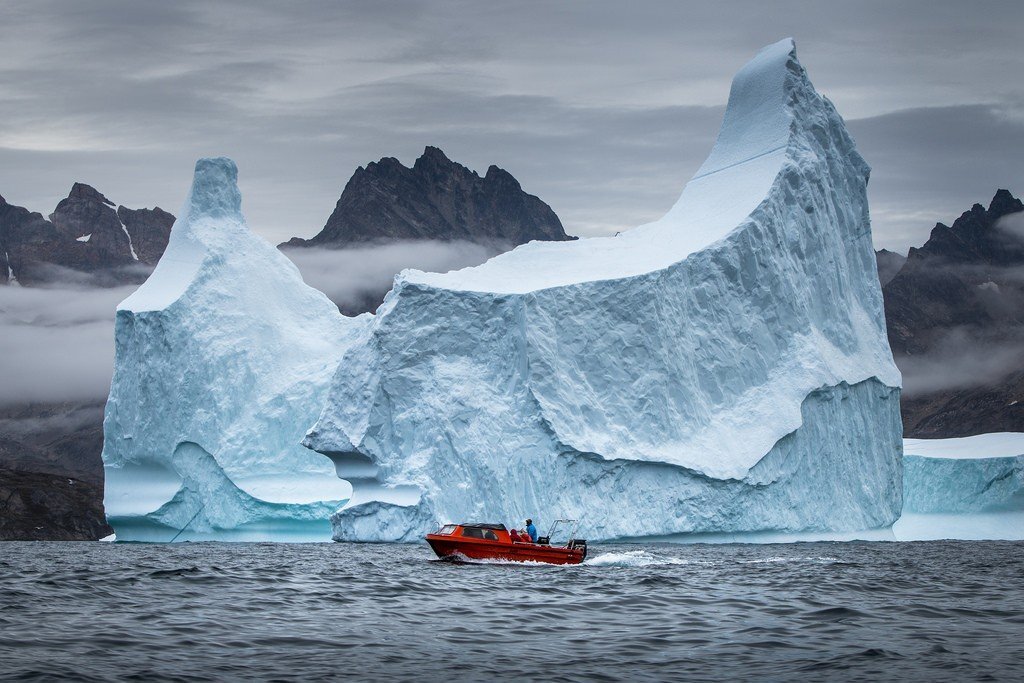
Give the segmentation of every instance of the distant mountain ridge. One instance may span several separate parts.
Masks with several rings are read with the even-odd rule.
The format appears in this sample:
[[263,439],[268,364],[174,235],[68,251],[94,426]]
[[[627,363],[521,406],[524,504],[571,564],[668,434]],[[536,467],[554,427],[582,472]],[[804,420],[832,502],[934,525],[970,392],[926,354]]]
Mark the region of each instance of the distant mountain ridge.
[[[323,229],[311,239],[293,238],[279,246],[286,248],[307,247],[341,248],[409,240],[464,241],[487,245],[496,253],[533,240],[570,240],[557,216],[547,203],[526,192],[510,173],[492,164],[483,176],[449,159],[439,148],[428,146],[410,169],[389,156],[357,169],[346,185]],[[108,285],[143,282],[149,269],[132,269],[132,265],[154,266],[166,247],[175,216],[159,208],[135,210],[116,205],[91,186],[76,181],[48,218],[21,206],[11,205],[0,195],[0,285],[15,281],[29,287],[91,276],[89,284]]]
[[526,193],[513,175],[492,164],[483,177],[450,159],[437,147],[427,146],[412,168],[405,167],[396,158],[386,157],[357,169],[349,181],[323,229],[311,239],[292,238],[281,247],[343,247],[366,243],[406,240],[464,240],[481,243],[488,242],[513,246],[535,240],[570,240],[559,219],[548,205],[535,196]]
[[0,284],[15,282],[30,286],[75,279],[76,276],[103,274],[103,278],[93,280],[92,284],[104,285],[143,282],[149,269],[131,269],[133,265],[154,266],[166,246],[174,216],[159,208],[134,210],[121,206],[115,210],[113,203],[91,186],[75,182],[66,198],[60,201],[48,219],[23,207],[11,205],[0,195]]
[[987,208],[978,203],[951,224],[937,223],[923,247],[913,248],[894,274],[884,274],[900,257],[890,252],[877,254],[883,290],[889,339],[896,362],[904,373],[903,417],[906,436],[929,438],[954,437],[999,431],[1024,431],[1024,204],[1006,189],[998,190]]
[[902,255],[885,249],[876,251],[876,260],[880,283],[883,287],[895,277],[906,262],[907,257]]

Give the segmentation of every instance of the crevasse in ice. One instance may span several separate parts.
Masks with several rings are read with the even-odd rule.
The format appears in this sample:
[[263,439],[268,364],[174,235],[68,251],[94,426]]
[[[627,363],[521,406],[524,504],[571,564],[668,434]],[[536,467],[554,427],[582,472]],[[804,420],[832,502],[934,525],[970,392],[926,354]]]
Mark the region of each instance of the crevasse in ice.
[[376,316],[358,328],[340,360],[318,417],[303,444],[334,459],[338,473],[353,483],[353,499],[331,518],[336,540],[410,540],[445,521],[584,518],[583,532],[595,539],[709,532],[856,530],[889,526],[902,507],[899,376],[888,347],[871,238],[866,189],[869,171],[831,103],[814,90],[788,39],[764,49],[736,75],[717,145],[672,209],[660,220],[611,237],[560,243],[532,242],[476,267],[443,274],[403,271]]

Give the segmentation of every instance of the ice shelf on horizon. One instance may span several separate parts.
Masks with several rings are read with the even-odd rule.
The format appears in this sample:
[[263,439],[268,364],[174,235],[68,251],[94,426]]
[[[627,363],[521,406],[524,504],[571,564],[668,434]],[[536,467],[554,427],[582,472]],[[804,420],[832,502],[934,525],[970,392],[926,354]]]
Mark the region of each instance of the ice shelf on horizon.
[[1024,539],[1024,433],[1009,432],[984,434],[961,438],[904,440],[904,512],[892,530],[898,540],[966,539]]

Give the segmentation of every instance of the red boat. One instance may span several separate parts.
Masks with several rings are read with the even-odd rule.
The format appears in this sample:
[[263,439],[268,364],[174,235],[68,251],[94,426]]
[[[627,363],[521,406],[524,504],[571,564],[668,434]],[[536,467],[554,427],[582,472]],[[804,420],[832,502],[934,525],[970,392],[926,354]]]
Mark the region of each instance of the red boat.
[[[574,538],[578,522],[574,520],[556,520],[547,536],[538,538],[536,543],[518,534],[513,535],[503,524],[475,523],[447,524],[437,531],[426,535],[426,540],[439,558],[452,561],[493,560],[535,562],[564,565],[581,563],[587,555],[587,544],[585,540]],[[574,524],[568,540],[564,545],[552,545],[549,540],[560,524]]]

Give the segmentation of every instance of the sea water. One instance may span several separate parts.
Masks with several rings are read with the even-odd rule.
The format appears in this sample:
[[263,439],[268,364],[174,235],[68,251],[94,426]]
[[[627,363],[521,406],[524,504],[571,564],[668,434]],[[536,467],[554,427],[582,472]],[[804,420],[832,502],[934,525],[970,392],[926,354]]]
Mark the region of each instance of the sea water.
[[0,543],[0,679],[154,680],[323,679],[461,681],[501,679],[538,680],[1018,680],[1024,670],[1024,542],[820,543],[749,545],[594,545],[585,565],[565,567],[489,563],[460,565],[436,561],[426,545],[178,543],[174,544]]

